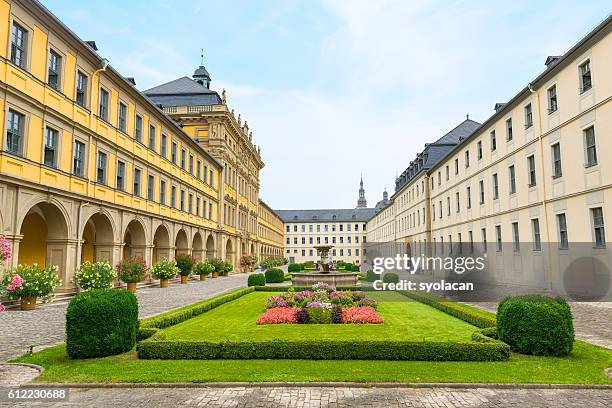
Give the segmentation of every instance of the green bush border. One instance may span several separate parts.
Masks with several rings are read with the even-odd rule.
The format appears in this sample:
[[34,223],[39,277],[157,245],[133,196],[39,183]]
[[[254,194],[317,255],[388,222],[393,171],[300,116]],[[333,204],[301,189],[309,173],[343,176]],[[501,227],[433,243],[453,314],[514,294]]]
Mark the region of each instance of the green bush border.
[[178,360],[241,359],[297,359],[320,360],[400,360],[423,361],[503,361],[509,359],[510,349],[507,344],[491,339],[479,342],[442,342],[388,341],[384,340],[372,341],[337,341],[333,340],[265,341],[217,342],[166,341],[156,335],[137,344],[138,358],[145,359]]
[[[310,286],[255,286],[255,291],[262,292],[286,292],[291,288],[295,291],[313,290]],[[336,288],[336,290],[351,291],[370,291],[374,290],[370,287],[358,286],[340,286]]]
[[234,300],[254,291],[253,287],[243,288],[234,290],[225,294],[220,295],[177,309],[141,320],[140,325],[141,331],[138,337],[142,337],[148,334],[148,338],[154,334],[152,331],[142,331],[146,328],[154,328],[161,329],[175,325],[213,309],[223,304]]
[[412,299],[428,305],[480,328],[492,327],[496,327],[496,318],[494,314],[471,306],[449,300],[437,295],[429,293],[414,291],[399,291],[397,292]]

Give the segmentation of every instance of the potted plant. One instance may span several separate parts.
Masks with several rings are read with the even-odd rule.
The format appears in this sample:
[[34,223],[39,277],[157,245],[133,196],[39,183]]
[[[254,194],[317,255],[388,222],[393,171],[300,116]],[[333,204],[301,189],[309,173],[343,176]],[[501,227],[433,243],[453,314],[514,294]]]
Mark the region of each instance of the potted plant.
[[241,257],[240,261],[240,265],[242,269],[242,272],[245,273],[249,271],[253,264],[253,257],[250,255],[246,254]]
[[194,273],[200,276],[200,280],[202,281],[206,280],[207,275],[209,275],[215,269],[213,265],[207,261],[203,261],[198,263],[194,266]]
[[[6,261],[10,260],[12,253],[10,242],[6,239],[4,235],[0,234],[0,265],[4,264]],[[4,312],[6,309],[0,302],[0,312]],[[2,288],[0,285],[0,295],[3,293]]]
[[179,270],[179,273],[181,277],[181,284],[186,284],[189,276],[192,272],[195,261],[191,255],[187,254],[180,254],[175,257],[176,264]]
[[116,271],[112,267],[109,263],[105,261],[93,263],[87,261],[82,263],[76,271],[73,279],[74,283],[78,285],[84,291],[100,289],[106,289],[111,288],[116,279],[117,275]]
[[160,280],[160,288],[167,288],[169,279],[174,279],[179,272],[179,268],[174,260],[163,259],[156,264],[153,268],[152,274],[155,278]]
[[224,272],[225,267],[225,263],[222,259],[218,258],[214,258],[210,260],[210,262],[214,268],[212,272],[212,278],[216,278],[221,274]]
[[12,299],[20,299],[21,303],[21,310],[32,310],[36,309],[37,298],[42,297],[49,301],[52,298],[54,289],[61,283],[58,274],[58,266],[52,265],[46,267],[42,267],[37,264],[32,265],[20,265],[4,274],[0,283],[3,292],[8,297]]
[[128,259],[124,259],[117,264],[115,269],[119,275],[121,280],[127,284],[127,289],[131,292],[135,292],[137,283],[143,280],[148,270],[147,265],[143,257],[135,256]]
[[233,265],[231,262],[226,261],[225,263],[224,261],[223,275],[221,275],[225,277],[229,276],[229,272],[233,270]]

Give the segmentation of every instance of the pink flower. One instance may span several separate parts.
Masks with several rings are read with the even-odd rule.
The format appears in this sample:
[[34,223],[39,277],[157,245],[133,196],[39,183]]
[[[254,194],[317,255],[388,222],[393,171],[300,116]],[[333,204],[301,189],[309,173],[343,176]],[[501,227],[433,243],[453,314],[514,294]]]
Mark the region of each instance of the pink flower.
[[4,307],[1,303],[0,305],[0,313],[3,312],[7,311],[6,310],[5,305]]
[[259,317],[256,322],[259,325],[270,324],[296,323],[297,319],[297,312],[299,308],[295,307],[275,307],[268,310]]
[[22,277],[20,275],[16,274],[17,275],[13,275],[11,279],[11,283],[7,285],[6,289],[11,292],[12,292],[22,287],[23,281]]
[[11,250],[11,246],[9,242],[4,236],[0,234],[0,262],[4,262],[10,260],[12,251]]
[[383,318],[377,313],[375,309],[369,306],[363,306],[359,307],[350,307],[342,309],[342,317],[343,323],[369,323],[378,324],[384,322]]

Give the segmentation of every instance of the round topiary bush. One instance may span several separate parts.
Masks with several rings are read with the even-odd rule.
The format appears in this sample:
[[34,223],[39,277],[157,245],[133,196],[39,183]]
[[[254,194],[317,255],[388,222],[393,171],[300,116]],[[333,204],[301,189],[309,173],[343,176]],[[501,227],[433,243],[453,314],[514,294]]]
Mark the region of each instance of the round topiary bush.
[[280,269],[273,268],[265,271],[265,281],[268,283],[282,283],[284,280],[284,272]]
[[385,283],[398,283],[399,281],[399,277],[397,274],[393,273],[385,273],[383,276],[382,281]]
[[300,263],[290,263],[288,266],[288,272],[298,272],[303,270],[304,268],[304,264]]
[[371,269],[367,271],[366,276],[366,280],[369,282],[373,282],[380,279],[380,275],[376,273]]
[[262,273],[256,273],[258,274],[253,274],[249,275],[248,280],[248,286],[265,286],[266,282],[266,278],[264,274]]
[[574,331],[570,306],[564,299],[537,295],[524,295],[505,298],[498,306],[497,319],[497,333],[500,340],[510,345],[511,350],[519,353],[543,356],[564,356],[571,352],[574,340]]
[[80,293],[71,300],[66,313],[66,348],[69,357],[75,359],[104,357],[129,351],[135,346],[139,327],[138,314],[138,306],[136,298],[131,292],[122,289],[96,290]]

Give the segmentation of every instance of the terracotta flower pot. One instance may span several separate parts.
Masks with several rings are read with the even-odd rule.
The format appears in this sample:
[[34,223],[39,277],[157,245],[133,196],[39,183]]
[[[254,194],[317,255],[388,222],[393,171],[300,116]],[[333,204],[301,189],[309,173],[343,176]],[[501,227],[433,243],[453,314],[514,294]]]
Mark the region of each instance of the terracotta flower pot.
[[219,273],[215,271],[215,272],[212,273],[212,278],[218,278],[219,274]]
[[229,272],[225,271],[222,273],[222,276],[227,277],[229,276]]
[[136,291],[136,287],[137,283],[135,282],[128,282],[127,285],[127,290],[133,293],[137,292]]
[[169,280],[167,279],[160,279],[160,287],[163,288],[167,288],[169,284]]
[[29,297],[21,297],[20,300],[20,309],[26,311],[31,310],[35,310],[36,308],[36,303],[37,299],[34,295]]
[[206,275],[199,275],[200,277],[200,281],[205,281],[206,279]]
[[187,284],[188,282],[188,276],[181,275],[181,284]]

